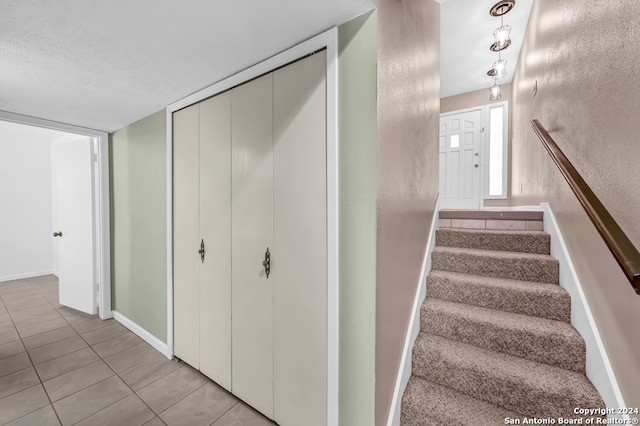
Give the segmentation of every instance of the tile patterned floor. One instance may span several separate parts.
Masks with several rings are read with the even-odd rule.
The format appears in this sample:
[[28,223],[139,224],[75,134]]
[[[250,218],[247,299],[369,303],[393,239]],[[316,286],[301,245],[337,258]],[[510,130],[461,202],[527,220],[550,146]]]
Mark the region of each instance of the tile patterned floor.
[[170,361],[134,334],[114,320],[104,321],[58,304],[58,283],[54,276],[46,276],[0,283],[0,425],[91,425],[146,426],[167,425],[259,426],[274,426],[272,423],[192,368],[177,361]]

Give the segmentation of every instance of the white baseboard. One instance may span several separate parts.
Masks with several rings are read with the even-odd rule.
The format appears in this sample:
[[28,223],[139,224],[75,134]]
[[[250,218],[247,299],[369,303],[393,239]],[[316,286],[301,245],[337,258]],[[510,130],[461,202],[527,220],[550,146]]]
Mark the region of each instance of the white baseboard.
[[173,355],[169,349],[167,344],[163,342],[159,339],[137,324],[123,315],[116,311],[113,311],[113,315],[114,319],[123,325],[141,338],[169,359],[173,359]]
[[[551,237],[551,255],[560,261],[560,285],[571,295],[571,323],[582,336],[586,345],[586,371],[587,375],[604,400],[607,407],[612,408],[626,407],[605,348],[580,282],[554,215],[548,203],[542,203],[541,207],[544,213],[544,229]],[[629,419],[628,414],[618,418]]]
[[23,279],[36,277],[48,275],[55,275],[52,270],[45,270],[43,271],[39,271],[27,273],[10,275],[0,276],[0,282],[4,282],[9,281]]
[[387,421],[387,426],[400,426],[400,421],[402,397],[411,375],[413,347],[420,330],[420,309],[426,296],[426,279],[431,267],[431,254],[435,245],[435,234],[438,227],[439,215],[439,208],[440,202],[437,200],[424,255],[423,263],[414,301],[412,312],[406,335],[405,343],[403,349],[403,355],[400,364],[389,415]]

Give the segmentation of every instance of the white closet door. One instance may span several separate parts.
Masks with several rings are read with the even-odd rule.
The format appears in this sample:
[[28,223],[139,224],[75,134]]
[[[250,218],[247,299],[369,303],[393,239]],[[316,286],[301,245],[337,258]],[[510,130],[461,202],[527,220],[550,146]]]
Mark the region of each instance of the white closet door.
[[[272,73],[232,89],[232,278],[232,392],[267,416],[273,419],[273,285],[277,272],[278,254],[273,245],[273,136]],[[272,274],[267,278],[262,264],[268,247],[272,255]]]
[[200,370],[226,389],[231,390],[231,204],[231,92],[226,92],[200,103],[200,230],[205,246],[205,260],[200,266]]
[[194,367],[199,369],[199,321],[199,302],[200,298],[199,283],[200,258],[198,252],[201,240],[199,228],[199,104],[197,104],[173,113],[173,207],[174,309],[174,354]]
[[326,353],[327,272],[326,207],[326,52],[321,52],[274,72],[274,251],[277,255],[274,275],[274,418],[281,425],[326,425]]

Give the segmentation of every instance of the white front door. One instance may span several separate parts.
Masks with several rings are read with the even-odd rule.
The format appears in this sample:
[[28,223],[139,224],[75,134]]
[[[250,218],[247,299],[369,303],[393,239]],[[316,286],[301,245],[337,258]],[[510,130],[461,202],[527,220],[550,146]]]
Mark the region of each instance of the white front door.
[[440,146],[439,150],[440,160],[440,198],[441,208],[448,209],[477,209],[481,207],[480,184],[481,172],[481,158],[480,154],[482,125],[482,110],[478,109],[465,112],[441,115],[440,122]]
[[52,171],[54,206],[56,218],[53,231],[58,245],[59,261],[58,269],[59,277],[59,303],[89,314],[96,314],[96,302],[94,286],[94,251],[93,176],[92,145],[91,138],[85,137],[71,141],[59,142],[52,144]]

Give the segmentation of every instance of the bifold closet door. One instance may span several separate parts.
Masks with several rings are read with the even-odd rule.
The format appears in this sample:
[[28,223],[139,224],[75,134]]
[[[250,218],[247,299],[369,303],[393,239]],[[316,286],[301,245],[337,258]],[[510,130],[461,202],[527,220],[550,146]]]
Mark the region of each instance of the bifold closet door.
[[326,115],[326,52],[322,51],[274,72],[274,334],[274,418],[280,425],[326,425],[327,369],[327,298]]
[[197,253],[201,240],[199,226],[199,205],[200,201],[199,186],[200,175],[199,168],[199,103],[173,113],[173,232],[174,286],[174,354],[195,368],[200,366],[200,341],[199,284],[200,258]]
[[231,204],[231,92],[225,92],[200,103],[200,233],[205,245],[205,260],[200,265],[200,295],[199,302],[200,322],[199,326],[200,346],[200,370],[206,375],[228,390],[231,390]]
[[[273,284],[277,274],[277,255],[273,243],[273,133],[272,74],[268,74],[233,89],[232,97],[232,280],[232,390],[234,394],[248,403],[268,417],[273,418]],[[274,272],[267,277],[263,263],[267,249],[276,256],[272,265]]]

